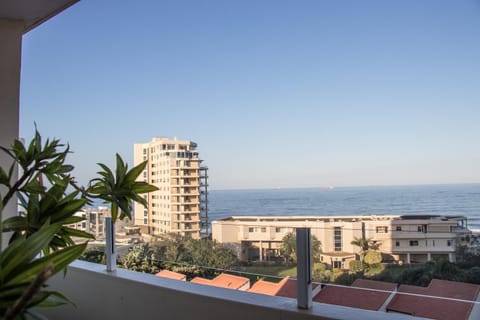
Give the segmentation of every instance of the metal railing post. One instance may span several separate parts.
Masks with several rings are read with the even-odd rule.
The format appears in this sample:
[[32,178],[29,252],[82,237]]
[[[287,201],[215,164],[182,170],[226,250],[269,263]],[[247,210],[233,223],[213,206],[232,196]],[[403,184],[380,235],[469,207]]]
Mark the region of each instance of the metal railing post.
[[115,229],[114,224],[112,221],[111,217],[105,217],[106,239],[106,245],[105,249],[106,259],[107,272],[111,272],[116,270],[116,261],[115,238]]
[[311,241],[310,228],[296,228],[296,240],[297,262],[297,307],[301,309],[309,309],[312,305],[312,268],[311,245]]

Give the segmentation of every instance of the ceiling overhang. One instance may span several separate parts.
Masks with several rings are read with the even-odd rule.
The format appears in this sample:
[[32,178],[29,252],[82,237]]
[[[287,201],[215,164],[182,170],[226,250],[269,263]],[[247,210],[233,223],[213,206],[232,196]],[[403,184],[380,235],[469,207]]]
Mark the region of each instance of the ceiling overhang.
[[0,0],[0,19],[15,20],[19,20],[24,22],[24,29],[23,34],[33,29],[79,1],[80,0]]

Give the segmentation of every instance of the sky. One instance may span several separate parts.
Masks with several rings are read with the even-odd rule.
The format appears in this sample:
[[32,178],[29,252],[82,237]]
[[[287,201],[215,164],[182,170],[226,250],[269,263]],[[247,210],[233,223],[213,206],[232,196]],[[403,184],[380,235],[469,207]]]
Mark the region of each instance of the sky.
[[84,184],[96,175],[98,161],[112,166],[117,152],[132,165],[134,143],[144,143],[158,136],[197,141],[201,159],[209,168],[209,182],[212,189],[230,189],[468,183],[480,183],[480,1],[407,0],[397,1],[244,0],[114,1],[83,0],[25,35],[23,40],[20,113],[20,133],[27,141],[33,136],[35,122],[43,137],[56,137],[69,144],[73,152],[68,161],[75,165],[76,178]]

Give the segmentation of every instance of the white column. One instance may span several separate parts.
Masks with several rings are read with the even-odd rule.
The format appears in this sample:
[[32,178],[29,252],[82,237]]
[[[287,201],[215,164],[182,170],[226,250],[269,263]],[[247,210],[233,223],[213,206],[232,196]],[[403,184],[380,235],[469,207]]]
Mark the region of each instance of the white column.
[[260,239],[259,246],[259,261],[263,261],[263,244],[261,240]]
[[429,251],[427,254],[427,261],[431,261],[432,260],[431,255],[431,254]]
[[449,253],[449,262],[456,262],[456,258],[455,253]]
[[[14,139],[18,138],[19,132],[19,102],[20,82],[21,52],[23,28],[23,21],[5,20],[0,18],[0,145],[6,147],[10,147]],[[3,210],[3,219],[17,214],[17,202],[14,197]],[[7,169],[11,163],[11,159],[7,157],[4,153],[0,153],[0,166]],[[3,246],[8,239],[8,235],[2,235],[2,242]],[[0,192],[3,196],[6,190],[0,187]]]
[[411,262],[411,257],[410,253],[407,253],[407,263],[410,264]]

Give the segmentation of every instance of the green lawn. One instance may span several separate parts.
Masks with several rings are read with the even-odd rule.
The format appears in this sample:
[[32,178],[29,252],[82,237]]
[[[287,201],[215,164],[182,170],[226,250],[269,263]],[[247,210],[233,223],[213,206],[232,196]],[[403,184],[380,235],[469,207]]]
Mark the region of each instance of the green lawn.
[[[247,273],[243,275],[252,279],[257,279],[262,278],[266,280],[276,282],[287,276],[293,277],[297,277],[297,270],[296,266],[281,266],[275,265],[271,266],[265,265],[255,265],[251,266],[240,266],[233,269]],[[315,263],[314,269],[324,269],[323,264],[319,263]],[[272,276],[274,277],[267,277]]]

